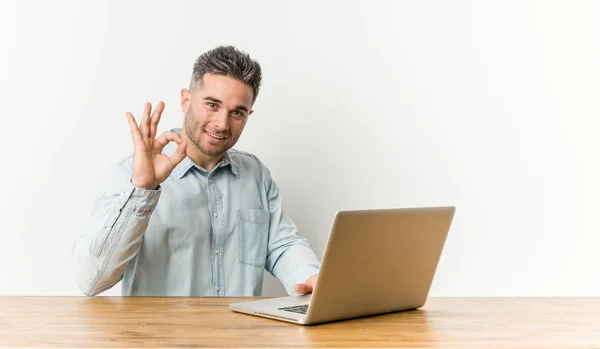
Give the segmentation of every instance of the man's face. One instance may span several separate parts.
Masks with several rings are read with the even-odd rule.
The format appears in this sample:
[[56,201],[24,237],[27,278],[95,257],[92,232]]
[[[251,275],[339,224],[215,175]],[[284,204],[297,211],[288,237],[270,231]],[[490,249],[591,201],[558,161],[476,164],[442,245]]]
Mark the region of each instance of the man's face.
[[182,110],[185,115],[184,124],[185,132],[190,141],[203,153],[211,157],[219,157],[226,151],[236,144],[245,126],[248,117],[253,111],[251,110],[253,95],[253,88],[240,80],[217,74],[204,74],[201,87],[197,86],[190,91],[186,89],[182,90]]

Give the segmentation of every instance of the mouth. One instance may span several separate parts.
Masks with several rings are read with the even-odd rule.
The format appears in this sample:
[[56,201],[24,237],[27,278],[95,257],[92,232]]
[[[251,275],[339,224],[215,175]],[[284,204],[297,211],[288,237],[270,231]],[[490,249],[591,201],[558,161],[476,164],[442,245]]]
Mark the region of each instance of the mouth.
[[205,130],[205,133],[214,140],[219,142],[222,141],[226,140],[229,137],[225,136],[219,135]]

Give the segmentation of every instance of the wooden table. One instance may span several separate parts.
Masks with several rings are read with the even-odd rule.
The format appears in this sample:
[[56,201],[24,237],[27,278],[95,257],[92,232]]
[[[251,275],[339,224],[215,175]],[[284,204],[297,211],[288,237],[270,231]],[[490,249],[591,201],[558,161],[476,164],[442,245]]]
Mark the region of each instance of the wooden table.
[[232,312],[228,308],[229,303],[249,299],[245,298],[212,298],[72,297],[0,297],[0,347],[145,347],[409,347],[472,348],[600,348],[600,298],[430,298],[425,306],[418,310],[306,327]]

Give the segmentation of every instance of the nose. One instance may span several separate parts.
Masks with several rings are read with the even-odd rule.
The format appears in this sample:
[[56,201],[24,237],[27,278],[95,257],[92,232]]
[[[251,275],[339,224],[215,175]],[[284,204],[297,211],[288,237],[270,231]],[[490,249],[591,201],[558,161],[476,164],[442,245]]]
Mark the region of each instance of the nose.
[[229,114],[224,108],[218,112],[214,114],[213,121],[213,123],[218,131],[224,132],[229,130]]

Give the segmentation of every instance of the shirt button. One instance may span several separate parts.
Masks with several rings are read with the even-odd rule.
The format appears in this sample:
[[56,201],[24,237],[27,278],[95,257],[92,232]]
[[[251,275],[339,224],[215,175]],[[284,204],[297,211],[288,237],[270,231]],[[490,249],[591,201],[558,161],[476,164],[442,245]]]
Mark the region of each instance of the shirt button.
[[218,213],[216,212],[214,212],[214,217],[217,218],[218,217]]
[[218,255],[220,251],[217,249],[215,252],[216,255]]
[[217,293],[218,292],[220,291],[220,287],[218,285],[216,288]]

